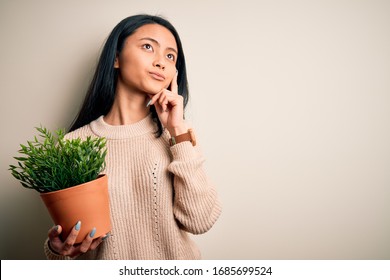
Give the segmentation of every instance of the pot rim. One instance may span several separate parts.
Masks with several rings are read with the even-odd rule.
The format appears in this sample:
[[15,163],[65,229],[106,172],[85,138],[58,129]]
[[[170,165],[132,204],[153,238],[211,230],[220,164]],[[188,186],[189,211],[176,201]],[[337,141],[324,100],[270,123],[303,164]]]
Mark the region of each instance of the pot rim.
[[64,189],[48,192],[40,193],[40,195],[41,197],[49,195],[56,194],[61,192],[65,192],[71,189],[80,188],[81,188],[85,187],[98,180],[103,180],[103,178],[107,177],[107,174],[99,174],[97,178],[91,181],[86,182],[81,184],[69,187],[68,187]]

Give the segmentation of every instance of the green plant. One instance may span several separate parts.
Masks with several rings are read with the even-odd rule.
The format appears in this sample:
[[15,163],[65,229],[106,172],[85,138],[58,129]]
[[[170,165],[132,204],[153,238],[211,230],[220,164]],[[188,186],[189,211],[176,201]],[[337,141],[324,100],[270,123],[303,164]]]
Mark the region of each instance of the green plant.
[[21,157],[14,157],[18,162],[18,166],[10,165],[9,169],[14,177],[19,180],[24,187],[34,189],[40,193],[56,191],[78,185],[96,179],[105,168],[106,142],[106,138],[97,138],[87,137],[85,141],[79,138],[69,140],[64,138],[65,134],[62,129],[55,131],[56,137],[44,127],[36,127],[42,140],[40,142],[35,135],[34,141],[27,141],[28,145],[20,145],[21,149],[17,152],[26,155]]

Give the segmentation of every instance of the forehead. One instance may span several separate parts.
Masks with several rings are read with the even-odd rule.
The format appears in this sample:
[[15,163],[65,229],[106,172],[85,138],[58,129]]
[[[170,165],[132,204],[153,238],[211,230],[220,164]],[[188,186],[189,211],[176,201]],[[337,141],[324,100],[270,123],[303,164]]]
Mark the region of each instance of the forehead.
[[166,28],[165,27],[158,24],[147,24],[138,28],[132,35],[127,38],[127,41],[133,42],[141,40],[143,38],[151,38],[159,42],[160,45],[164,47],[169,47],[177,49],[177,46],[175,38],[171,32]]

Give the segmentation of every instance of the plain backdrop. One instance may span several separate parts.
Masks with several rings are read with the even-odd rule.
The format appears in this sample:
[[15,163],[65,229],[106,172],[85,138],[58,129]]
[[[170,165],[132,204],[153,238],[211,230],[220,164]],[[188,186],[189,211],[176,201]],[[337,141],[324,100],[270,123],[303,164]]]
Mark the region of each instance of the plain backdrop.
[[206,159],[205,167],[211,180],[217,187],[223,206],[223,213],[213,228],[206,234],[194,237],[206,259],[390,259],[390,0],[334,0],[312,1],[308,0],[216,1],[145,0],[141,1],[43,1],[0,0],[0,109],[1,119],[0,190],[0,259],[44,259],[43,242],[52,223],[37,192],[23,188],[7,170],[22,143],[32,139],[36,126],[43,125],[52,130],[68,126],[79,109],[105,39],[116,24],[125,17],[140,13],[160,15],[171,21],[181,36],[187,62],[191,97],[186,116],[193,125]]

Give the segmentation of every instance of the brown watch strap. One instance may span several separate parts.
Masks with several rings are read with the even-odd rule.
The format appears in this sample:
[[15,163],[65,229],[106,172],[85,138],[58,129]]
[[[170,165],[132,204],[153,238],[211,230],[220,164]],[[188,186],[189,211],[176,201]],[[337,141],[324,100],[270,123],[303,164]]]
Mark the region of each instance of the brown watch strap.
[[171,146],[172,146],[179,143],[186,141],[190,141],[194,147],[196,144],[196,142],[194,134],[191,128],[190,130],[189,128],[188,132],[176,136],[171,138],[169,141]]

